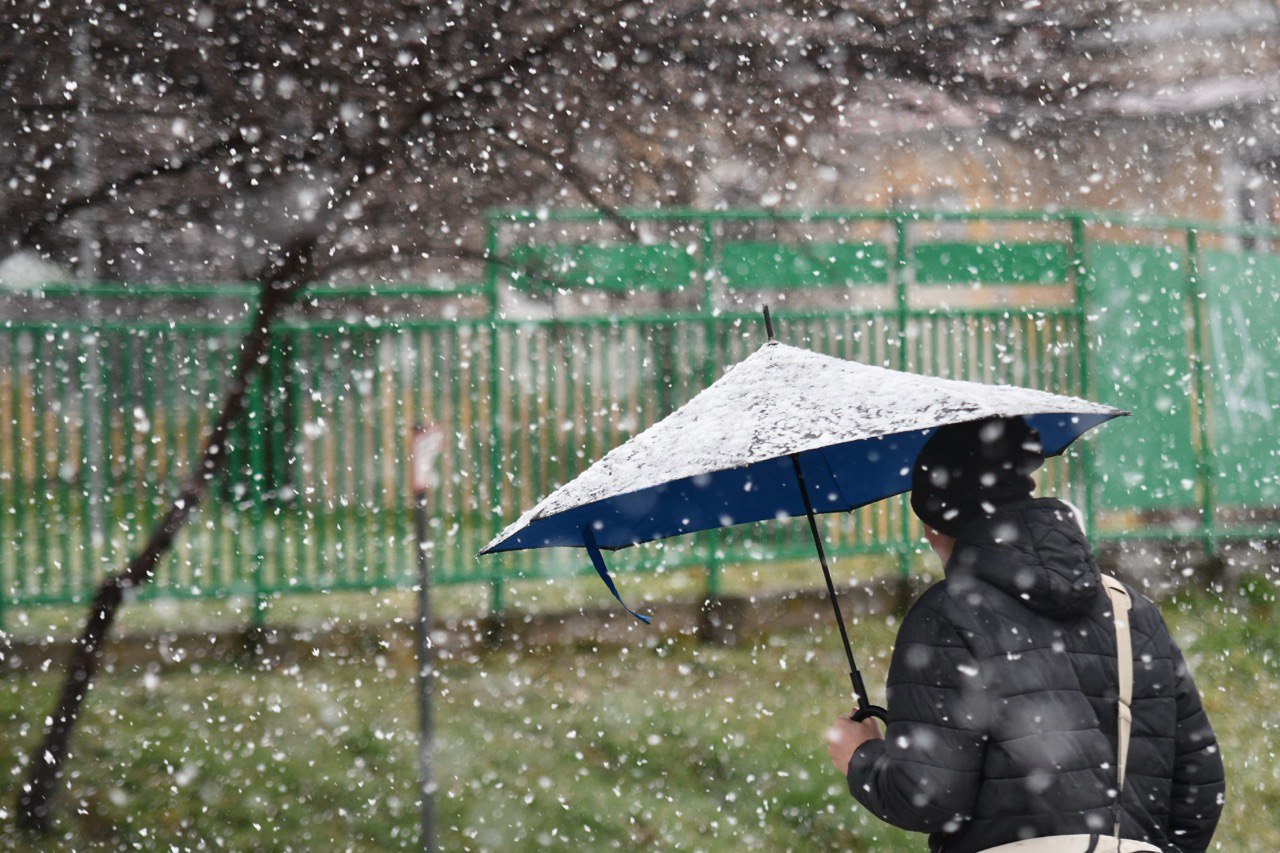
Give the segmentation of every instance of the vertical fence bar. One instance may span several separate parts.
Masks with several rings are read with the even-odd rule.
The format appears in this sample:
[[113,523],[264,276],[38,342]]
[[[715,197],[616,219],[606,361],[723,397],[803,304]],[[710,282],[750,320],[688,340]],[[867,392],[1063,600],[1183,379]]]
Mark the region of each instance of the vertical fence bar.
[[[143,381],[140,388],[142,397],[141,407],[146,435],[140,439],[146,449],[142,456],[146,472],[140,479],[143,487],[142,498],[146,517],[138,527],[139,532],[149,530],[155,523],[157,516],[157,502],[163,488],[156,477],[160,452],[158,444],[152,441],[157,419],[157,397],[155,383],[151,381]],[[141,365],[153,365],[156,361],[156,333],[149,330],[143,340],[140,353],[141,363],[140,370],[146,370]],[[167,563],[172,578],[172,561],[167,560],[157,566],[156,575],[148,591],[161,589],[163,582],[160,572]]]
[[71,363],[74,359],[70,350],[72,336],[69,329],[64,329],[57,339],[53,353],[55,371],[53,375],[54,401],[54,455],[51,481],[58,494],[59,532],[57,542],[59,557],[54,564],[60,568],[62,587],[66,594],[80,600],[88,593],[75,584],[74,569],[73,505],[71,495],[74,479],[68,466],[71,446],[70,434],[73,421],[70,403],[73,397]]
[[[450,412],[449,457],[451,465],[448,471],[450,480],[444,481],[451,494],[452,505],[459,519],[465,519],[468,515],[466,487],[467,478],[462,476],[463,463],[469,448],[468,434],[475,431],[465,424],[463,418],[462,386],[464,379],[469,379],[472,368],[468,367],[466,377],[463,373],[461,331],[457,325],[442,330],[442,348],[447,344],[444,357],[436,357],[437,379],[447,380]],[[460,576],[462,562],[470,554],[458,554],[462,549],[468,547],[467,530],[473,526],[467,523],[464,529],[459,529],[454,547],[446,550],[452,557],[452,561],[443,571]],[[437,548],[435,571],[442,572],[441,549]]]
[[[183,388],[181,373],[181,363],[186,352],[177,342],[174,330],[165,330],[159,333],[163,348],[163,385],[158,413],[163,418],[164,476],[161,481],[167,485],[161,492],[162,500],[172,494],[185,473],[187,461],[181,451],[179,440],[181,395]],[[193,594],[200,594],[193,591],[202,568],[195,560],[182,555],[191,553],[189,546],[183,550],[175,548],[168,560],[176,566],[182,560],[185,564],[180,585]],[[191,537],[192,529],[183,539]]]
[[[16,590],[10,581],[8,567],[15,552],[20,552],[25,545],[19,508],[19,497],[22,493],[18,483],[21,473],[23,444],[16,440],[18,435],[17,422],[19,408],[15,400],[19,376],[16,355],[17,335],[11,331],[0,329],[0,371],[0,434],[11,433],[14,438],[6,449],[0,445],[0,495],[4,496],[0,504],[0,540],[8,544],[0,551],[0,638],[6,633],[6,613],[11,596],[16,599]],[[12,562],[22,563],[21,559]]]
[[100,492],[101,471],[93,471],[95,455],[92,443],[101,430],[91,428],[93,417],[90,391],[105,393],[95,375],[92,380],[86,375],[92,366],[96,375],[101,356],[96,351],[99,345],[96,329],[86,325],[78,341],[79,356],[73,359],[78,388],[79,409],[78,451],[76,461],[76,480],[80,485],[80,557],[79,586],[86,591],[92,589],[94,584],[95,540],[101,535],[102,525],[97,503]]
[[[394,494],[389,505],[385,500],[376,499],[382,513],[390,513],[388,536],[394,547],[388,548],[389,573],[395,586],[409,581],[412,574],[402,562],[405,546],[410,539],[405,523],[412,505],[404,503],[409,487],[407,476],[407,451],[403,438],[420,418],[440,425],[439,411],[429,411],[421,393],[406,384],[406,370],[412,370],[412,375],[420,375],[419,367],[421,359],[415,354],[412,358],[407,355],[411,337],[407,331],[401,330],[390,337],[393,344],[395,369],[392,377],[390,406],[392,413],[390,430],[385,436],[393,443],[386,451],[395,453],[391,472]],[[431,401],[433,406],[439,401],[434,394]]]
[[[702,290],[700,302],[703,331],[703,358],[702,371],[703,388],[707,387],[714,381],[716,361],[715,344],[717,340],[714,299],[714,277],[716,273],[716,248],[713,220],[703,219],[702,247],[698,272],[702,279]],[[718,531],[709,531],[706,570],[705,599],[712,602],[720,596],[722,584],[723,552],[724,535]]]
[[101,384],[97,415],[100,426],[99,437],[101,444],[98,450],[103,469],[100,481],[102,490],[98,497],[101,502],[100,514],[103,521],[96,568],[93,574],[95,579],[105,572],[110,555],[115,552],[114,543],[119,538],[119,525],[118,480],[116,474],[116,459],[125,455],[113,453],[116,442],[116,424],[122,420],[119,407],[113,402],[120,399],[119,385],[120,356],[119,333],[107,334],[100,322],[96,338],[101,354]]
[[273,475],[271,502],[271,523],[274,538],[272,552],[273,572],[268,585],[273,592],[280,589],[286,572],[287,525],[291,515],[295,517],[300,503],[298,466],[296,462],[296,443],[302,427],[298,422],[300,402],[296,387],[298,347],[296,333],[282,324],[279,328],[280,346],[273,351],[273,357],[269,363],[271,379],[269,388],[276,405],[273,411],[272,465]]
[[1184,232],[1186,252],[1185,298],[1191,317],[1191,340],[1188,348],[1194,368],[1193,377],[1197,426],[1196,465],[1199,488],[1201,523],[1200,537],[1206,556],[1213,556],[1215,551],[1215,504],[1214,471],[1210,438],[1208,399],[1206,391],[1206,371],[1205,364],[1206,346],[1203,314],[1208,308],[1207,297],[1200,287],[1198,230],[1189,226]]
[[[487,221],[486,248],[486,289],[488,297],[489,362],[488,366],[490,439],[488,506],[482,507],[483,531],[486,540],[499,531],[494,511],[500,500],[502,471],[500,393],[499,383],[501,376],[499,361],[501,346],[498,323],[500,310],[498,255],[499,249],[498,224],[491,216]],[[504,608],[504,574],[500,560],[494,560],[490,580],[490,598],[489,613],[492,618],[500,619]]]
[[10,365],[14,379],[10,385],[11,408],[10,413],[10,428],[14,463],[12,472],[13,478],[12,505],[16,510],[14,521],[23,558],[14,560],[14,573],[10,579],[15,599],[19,596],[19,589],[25,589],[25,565],[30,564],[31,548],[31,535],[26,521],[30,515],[28,503],[33,494],[28,474],[32,448],[29,435],[23,432],[24,415],[31,410],[27,405],[26,385],[29,377],[29,371],[26,363],[20,359],[26,348],[27,335],[23,332],[15,332],[11,338],[10,351]]
[[[34,460],[32,484],[33,498],[37,496],[43,501],[52,503],[53,496],[48,493],[47,466],[49,451],[47,443],[45,387],[44,376],[47,370],[45,344],[50,336],[49,332],[32,334],[34,371],[32,377],[32,419],[34,434],[32,438]],[[50,525],[41,523],[37,520],[35,527],[38,539],[38,559],[35,584],[41,596],[48,596],[50,581],[53,575],[50,541]]]
[[362,382],[356,385],[365,395],[363,407],[371,415],[365,419],[357,438],[363,436],[364,445],[357,455],[361,473],[357,481],[358,494],[354,495],[352,503],[360,517],[361,551],[357,555],[357,571],[363,570],[366,575],[372,570],[376,585],[384,586],[388,577],[387,568],[390,557],[383,513],[376,496],[387,489],[382,474],[384,460],[382,444],[387,423],[382,396],[380,363],[382,356],[382,335],[380,331],[368,330],[362,334],[368,348],[362,353],[358,363],[362,365]]
[[7,471],[0,468],[0,481],[6,493],[4,503],[0,507],[0,535],[10,546],[0,550],[0,632],[5,630],[5,609],[10,600],[17,598],[17,588],[8,570],[10,564],[18,565],[24,561],[14,556],[25,549],[25,535],[22,521],[23,515],[20,499],[26,492],[21,486],[24,443],[19,440],[20,432],[18,420],[21,408],[18,402],[22,378],[17,357],[19,334],[12,330],[0,330],[4,360],[0,365],[4,372],[3,404],[0,408],[0,433],[9,439],[7,452],[0,448],[0,456],[7,456]]
[[[1080,386],[1079,395],[1087,400],[1092,397],[1090,361],[1089,293],[1089,278],[1086,221],[1080,214],[1073,214],[1070,218],[1071,244],[1070,248],[1071,266],[1074,275],[1078,357]],[[1081,511],[1084,519],[1085,529],[1092,533],[1095,529],[1095,504],[1096,482],[1092,439],[1087,439],[1078,443],[1081,472]]]
[[[370,559],[375,552],[370,543],[369,515],[364,509],[363,503],[367,490],[367,461],[366,432],[370,425],[377,422],[376,402],[370,395],[370,389],[365,380],[371,337],[363,324],[355,323],[349,333],[352,341],[350,372],[351,381],[344,398],[350,414],[342,419],[347,422],[347,434],[350,445],[348,495],[344,508],[344,546],[348,568],[346,582],[368,584],[370,570]],[[356,417],[356,412],[361,412],[362,416]]]
[[[265,387],[269,369],[256,372],[249,389],[250,401],[244,419],[249,465],[248,497],[250,504],[248,515],[252,528],[251,537],[253,552],[252,580],[253,588],[253,608],[251,616],[251,630],[261,632],[265,626],[268,603],[265,580],[266,547],[265,540],[265,526],[266,520],[264,482],[266,477],[264,443],[266,424],[264,420],[265,410]],[[275,341],[267,346],[268,358],[274,358]]]
[[[23,538],[18,515],[18,480],[21,465],[20,444],[12,440],[7,447],[0,443],[0,540],[8,544],[0,553],[0,638],[5,634],[7,605],[14,592],[10,585],[8,567],[12,553],[23,548]],[[15,386],[18,373],[14,355],[16,336],[11,330],[0,329],[0,435],[7,437],[6,433],[15,430],[18,409],[14,401]]]
[[320,536],[320,511],[324,504],[323,484],[315,482],[320,463],[315,440],[307,434],[307,425],[312,423],[316,397],[315,384],[322,365],[317,363],[316,329],[308,329],[297,336],[297,358],[305,366],[298,380],[298,419],[303,424],[299,434],[306,442],[298,441],[297,451],[299,456],[297,492],[293,531],[293,574],[302,576],[310,584],[323,570],[323,558],[316,557],[317,540]]
[[[185,331],[180,339],[193,355],[190,366],[191,372],[192,408],[186,422],[187,432],[184,448],[184,466],[195,466],[201,450],[201,440],[207,429],[209,401],[217,399],[211,376],[222,368],[221,335],[210,334],[198,341],[194,332]],[[193,531],[188,534],[188,552],[192,560],[202,560],[206,582],[214,584],[225,593],[235,568],[226,560],[222,559],[218,546],[218,529],[215,521],[223,500],[214,490],[221,488],[218,479],[209,484],[210,493],[199,512],[191,523],[199,526],[199,534]],[[229,459],[223,477],[230,468]],[[229,434],[227,439],[230,443],[234,436]]]
[[[366,357],[369,400],[374,412],[368,436],[366,468],[366,493],[361,499],[371,523],[377,562],[376,575],[378,586],[386,586],[391,576],[389,569],[393,559],[391,548],[392,538],[388,523],[389,519],[380,497],[398,487],[393,478],[389,489],[386,476],[386,465],[389,459],[393,464],[400,461],[402,455],[388,440],[388,426],[394,433],[396,442],[402,440],[406,432],[395,432],[394,408],[388,408],[383,380],[382,361],[387,334],[380,328],[369,331],[370,352]],[[392,370],[399,373],[398,362]],[[370,561],[366,556],[365,565]]]
[[[897,370],[907,371],[909,336],[909,292],[910,268],[908,227],[906,218],[899,214],[893,220],[895,247],[895,260],[893,277],[898,341]],[[911,520],[912,513],[907,494],[898,499],[899,515],[898,542],[895,547],[898,579],[904,583],[910,578],[912,561]]]
[[332,423],[324,436],[331,449],[333,463],[332,472],[333,498],[331,509],[334,530],[332,564],[336,569],[338,583],[349,583],[352,573],[352,560],[349,542],[353,537],[349,497],[354,491],[353,482],[354,472],[353,453],[354,431],[346,421],[350,408],[350,400],[356,392],[354,386],[354,369],[355,355],[358,351],[353,326],[343,323],[338,332],[342,337],[342,344],[335,347],[338,357],[334,359],[334,372],[330,399],[325,403]]

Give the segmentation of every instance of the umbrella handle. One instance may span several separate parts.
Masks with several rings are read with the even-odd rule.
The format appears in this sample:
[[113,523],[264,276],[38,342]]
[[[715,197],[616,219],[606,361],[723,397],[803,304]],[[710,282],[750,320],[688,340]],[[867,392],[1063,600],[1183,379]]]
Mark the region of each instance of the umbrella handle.
[[856,711],[851,715],[850,719],[855,722],[861,722],[869,717],[879,718],[887,727],[888,723],[887,710],[883,707],[870,704],[867,699],[868,694],[860,671],[856,667],[851,669],[850,676],[854,694],[858,707]]
[[860,708],[852,714],[850,719],[855,722],[861,722],[870,717],[874,717],[878,719],[887,726],[889,721],[888,720],[887,710],[882,707],[868,704]]

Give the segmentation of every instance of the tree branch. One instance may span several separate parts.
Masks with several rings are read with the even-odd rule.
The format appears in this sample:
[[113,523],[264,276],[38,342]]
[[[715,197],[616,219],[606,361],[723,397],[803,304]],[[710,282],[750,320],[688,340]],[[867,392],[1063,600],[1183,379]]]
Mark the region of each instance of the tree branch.
[[366,247],[336,254],[334,260],[314,265],[313,278],[320,280],[340,271],[378,263],[402,255],[431,255],[445,256],[460,260],[506,264],[501,258],[491,258],[487,252],[475,250],[453,244],[445,244],[427,240],[423,241]]
[[44,200],[35,200],[26,211],[18,211],[15,224],[10,230],[12,242],[17,245],[38,244],[47,236],[50,230],[78,211],[116,200],[121,192],[135,189],[156,178],[180,175],[210,161],[217,154],[228,151],[236,141],[243,141],[238,130],[213,140],[182,157],[172,157],[137,168],[126,174],[103,184],[88,193],[69,196],[49,207],[44,206]]
[[[593,207],[624,234],[634,233],[634,222],[623,215],[617,206],[605,200],[594,188],[593,179],[570,158],[562,158],[550,150],[525,141],[508,129],[507,133],[497,132],[496,136],[504,142],[549,164],[560,173],[567,183]],[[497,125],[494,130],[502,130]]]

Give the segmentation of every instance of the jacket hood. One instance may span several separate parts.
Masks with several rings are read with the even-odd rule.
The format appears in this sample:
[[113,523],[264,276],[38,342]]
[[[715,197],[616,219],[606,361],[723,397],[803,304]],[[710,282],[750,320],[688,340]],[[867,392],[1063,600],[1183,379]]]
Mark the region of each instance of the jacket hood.
[[1036,612],[1058,620],[1077,618],[1089,612],[1101,590],[1101,574],[1092,551],[1071,507],[1056,498],[1041,498],[1001,507],[994,515],[975,520],[959,531],[953,554],[945,569],[946,575],[969,575],[989,583]]

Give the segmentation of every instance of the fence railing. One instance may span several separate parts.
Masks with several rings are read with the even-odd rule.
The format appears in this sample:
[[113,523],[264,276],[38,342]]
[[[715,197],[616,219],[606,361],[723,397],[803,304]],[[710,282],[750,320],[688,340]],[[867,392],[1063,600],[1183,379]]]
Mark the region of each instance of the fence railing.
[[[314,288],[307,299],[394,301],[399,310],[293,316],[276,326],[269,358],[251,389],[247,415],[234,432],[230,465],[142,597],[253,597],[262,605],[278,594],[412,585],[415,579],[407,456],[413,424],[432,420],[446,430],[440,486],[433,502],[437,582],[488,584],[497,610],[510,580],[591,572],[577,551],[538,551],[477,560],[472,556],[506,521],[616,445],[674,409],[761,343],[757,304],[770,299],[782,339],[841,357],[957,378],[1020,384],[1099,399],[1134,411],[1047,468],[1044,489],[1074,496],[1103,538],[1191,538],[1210,550],[1227,538],[1279,537],[1280,465],[1274,438],[1280,407],[1280,258],[1270,251],[1277,232],[1076,214],[623,212],[632,228],[590,212],[495,213],[489,218],[489,278],[479,286]],[[244,311],[107,320],[84,317],[77,300],[253,300],[252,288],[97,285],[87,291],[60,284],[0,298],[0,427],[0,608],[84,602],[106,571],[118,568],[171,499],[220,400],[245,322]],[[754,525],[631,550],[617,559],[620,571],[703,569],[711,595],[726,564],[807,554],[798,524]],[[904,501],[896,499],[828,522],[834,553],[896,555],[904,568],[920,537]],[[443,298],[471,306],[454,319],[423,319],[407,309]]]

